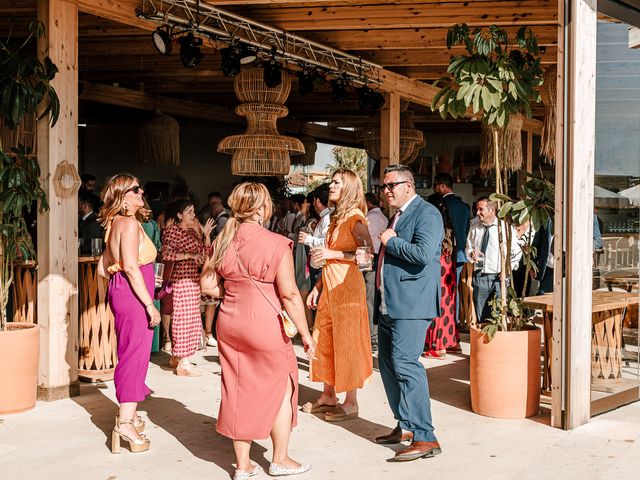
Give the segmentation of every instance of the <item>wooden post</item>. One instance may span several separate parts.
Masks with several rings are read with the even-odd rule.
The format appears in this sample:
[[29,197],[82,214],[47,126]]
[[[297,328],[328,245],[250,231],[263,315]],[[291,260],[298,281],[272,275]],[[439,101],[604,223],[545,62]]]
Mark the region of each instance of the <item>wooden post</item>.
[[385,93],[385,104],[381,112],[380,125],[380,161],[379,163],[381,184],[384,177],[384,170],[389,164],[399,164],[400,134],[400,96],[396,93]]
[[565,324],[567,329],[565,362],[566,394],[566,417],[565,428],[574,429],[590,420],[591,369],[592,267],[593,244],[592,237],[594,206],[595,127],[597,0],[571,0],[567,17],[572,20],[568,23],[567,60],[567,143],[565,165],[566,179],[566,247],[567,255],[565,311]]
[[78,138],[77,134],[78,112],[78,11],[76,0],[38,0],[38,19],[44,23],[47,35],[38,42],[38,53],[41,58],[48,55],[59,69],[53,85],[60,99],[61,112],[57,123],[52,129],[46,119],[39,122],[37,133],[38,158],[42,173],[42,181],[49,200],[50,211],[38,214],[38,322],[40,326],[40,364],[38,382],[38,398],[45,400],[55,400],[79,394],[78,373],[78,308],[77,287],[78,265],[77,220],[77,195],[61,198],[57,196],[53,187],[54,173],[59,162],[66,161],[77,169],[78,161]]
[[533,165],[533,132],[529,130],[530,131],[524,131],[525,137],[525,147],[524,170],[520,170],[517,180],[517,190],[519,195],[523,195],[523,191],[522,189],[524,184],[527,180],[525,173],[532,173]]

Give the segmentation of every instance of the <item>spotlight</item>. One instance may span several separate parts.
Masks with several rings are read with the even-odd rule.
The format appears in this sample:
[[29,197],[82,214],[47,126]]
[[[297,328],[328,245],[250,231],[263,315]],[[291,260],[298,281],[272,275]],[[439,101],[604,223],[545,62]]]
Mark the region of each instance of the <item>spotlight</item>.
[[240,63],[243,65],[247,65],[257,60],[257,52],[255,48],[251,46],[244,45],[239,47],[239,51]]
[[281,66],[277,61],[273,55],[268,62],[264,67],[264,72],[263,79],[266,86],[270,88],[274,88],[280,85],[282,81],[282,70]]
[[315,89],[314,84],[317,74],[315,71],[306,69],[297,73],[298,81],[298,90],[301,95],[307,95],[313,93]]
[[333,101],[337,103],[341,103],[345,101],[347,97],[347,92],[348,80],[347,76],[343,74],[330,82],[332,90],[332,97]]
[[240,71],[241,67],[241,61],[240,57],[237,52],[233,47],[228,47],[220,50],[221,56],[221,70],[226,77],[233,77],[237,75]]
[[366,85],[358,89],[358,104],[360,109],[365,112],[370,113],[376,113],[384,106],[385,102],[384,96],[380,93],[372,90]]
[[172,48],[172,39],[169,30],[169,26],[159,26],[152,34],[152,39],[155,47],[160,54],[167,55],[171,54]]
[[194,36],[191,32],[179,39],[180,47],[180,59],[184,66],[188,68],[193,68],[199,64],[203,57],[200,48],[203,42],[201,38]]

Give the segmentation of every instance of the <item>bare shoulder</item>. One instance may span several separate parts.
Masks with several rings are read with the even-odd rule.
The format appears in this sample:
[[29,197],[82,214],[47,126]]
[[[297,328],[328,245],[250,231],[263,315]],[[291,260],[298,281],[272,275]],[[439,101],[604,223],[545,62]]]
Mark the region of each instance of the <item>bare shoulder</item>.
[[139,223],[135,217],[117,216],[119,217],[114,218],[112,225],[112,232],[126,235],[138,233],[137,232],[139,228]]

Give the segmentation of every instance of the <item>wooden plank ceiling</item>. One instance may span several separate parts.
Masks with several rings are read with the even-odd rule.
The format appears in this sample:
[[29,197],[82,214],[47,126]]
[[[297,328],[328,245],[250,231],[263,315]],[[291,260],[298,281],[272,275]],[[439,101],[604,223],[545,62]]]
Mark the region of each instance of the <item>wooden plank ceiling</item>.
[[[462,21],[472,26],[500,25],[506,27],[512,38],[520,26],[532,26],[544,48],[543,65],[555,64],[557,53],[557,0],[474,0],[458,1],[436,0],[397,0],[393,2],[380,0],[312,1],[270,0],[210,0],[209,3],[353,54],[384,66],[387,70],[429,83],[445,75],[451,53],[446,48],[447,27]],[[137,0],[80,0],[80,9],[97,14],[80,13],[79,22],[79,74],[82,81],[125,87],[172,98],[231,108],[237,103],[233,94],[233,80],[224,77],[219,70],[220,58],[216,49],[226,46],[206,42],[203,61],[194,69],[185,69],[179,61],[177,44],[169,57],[158,54],[152,44],[148,26],[133,16],[133,8],[143,3]],[[314,94],[301,96],[294,87],[287,105],[290,109],[290,117],[303,121],[332,122],[342,125],[360,126],[368,117],[358,112],[355,94],[344,104],[331,103],[329,84],[318,85]],[[22,34],[36,10],[36,0],[0,0],[0,32],[13,31],[14,35]],[[440,120],[425,107],[416,107],[416,123],[430,123]],[[542,117],[543,109],[536,107],[535,116]]]

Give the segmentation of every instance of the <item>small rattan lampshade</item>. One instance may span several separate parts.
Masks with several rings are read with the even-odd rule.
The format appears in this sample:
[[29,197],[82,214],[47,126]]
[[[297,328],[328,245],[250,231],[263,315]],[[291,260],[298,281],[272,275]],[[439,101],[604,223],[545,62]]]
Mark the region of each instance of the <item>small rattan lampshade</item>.
[[540,152],[550,164],[554,164],[555,160],[556,136],[556,115],[557,93],[557,67],[554,65],[547,69],[544,75],[544,81],[541,90],[541,95],[542,101],[545,106],[545,114],[541,139]]
[[62,161],[57,166],[52,179],[53,187],[58,198],[67,198],[76,194],[81,184],[81,179],[75,166],[67,161]]
[[308,166],[315,164],[315,156],[317,149],[317,144],[316,140],[312,137],[307,135],[303,135],[299,137],[303,145],[305,150],[304,154],[294,155],[291,158],[291,165]]
[[228,136],[222,139],[218,145],[219,152],[232,154],[231,174],[242,176],[268,176],[288,174],[290,169],[290,153],[305,153],[305,148],[302,142],[296,138],[280,135],[277,130],[277,119],[285,117],[289,110],[283,105],[290,93],[291,81],[289,75],[283,75],[282,83],[278,87],[270,88],[265,85],[263,79],[263,70],[257,67],[241,71],[234,81],[234,89],[239,99],[244,102],[236,107],[236,115],[247,117],[247,128],[244,134]]
[[[522,129],[524,116],[520,114],[516,114],[511,117],[509,122],[506,127],[500,128],[483,124],[481,134],[482,153],[480,166],[482,170],[486,172],[491,171],[495,168],[494,159],[494,149],[498,147],[498,156],[500,163],[500,168],[506,168],[512,172],[518,170],[522,167],[523,158],[522,145]],[[494,145],[493,130],[498,130],[498,146]],[[506,152],[504,147],[506,141]]]
[[13,155],[12,150],[20,145],[22,145],[30,151],[30,155],[35,156],[37,143],[36,138],[36,113],[25,115],[23,121],[13,130],[7,127],[0,118],[0,147],[6,155]]
[[156,166],[179,166],[180,162],[179,125],[176,119],[157,110],[156,110],[138,127],[139,151],[139,159],[143,165]]
[[[413,112],[408,109],[409,102],[402,102],[402,108],[400,120],[400,163],[405,163],[409,162],[414,153],[424,141],[424,137],[423,133],[415,128],[413,121]],[[376,161],[380,159],[380,134],[379,121],[367,128],[363,129],[358,133],[358,137],[363,143],[365,149],[370,157]]]

